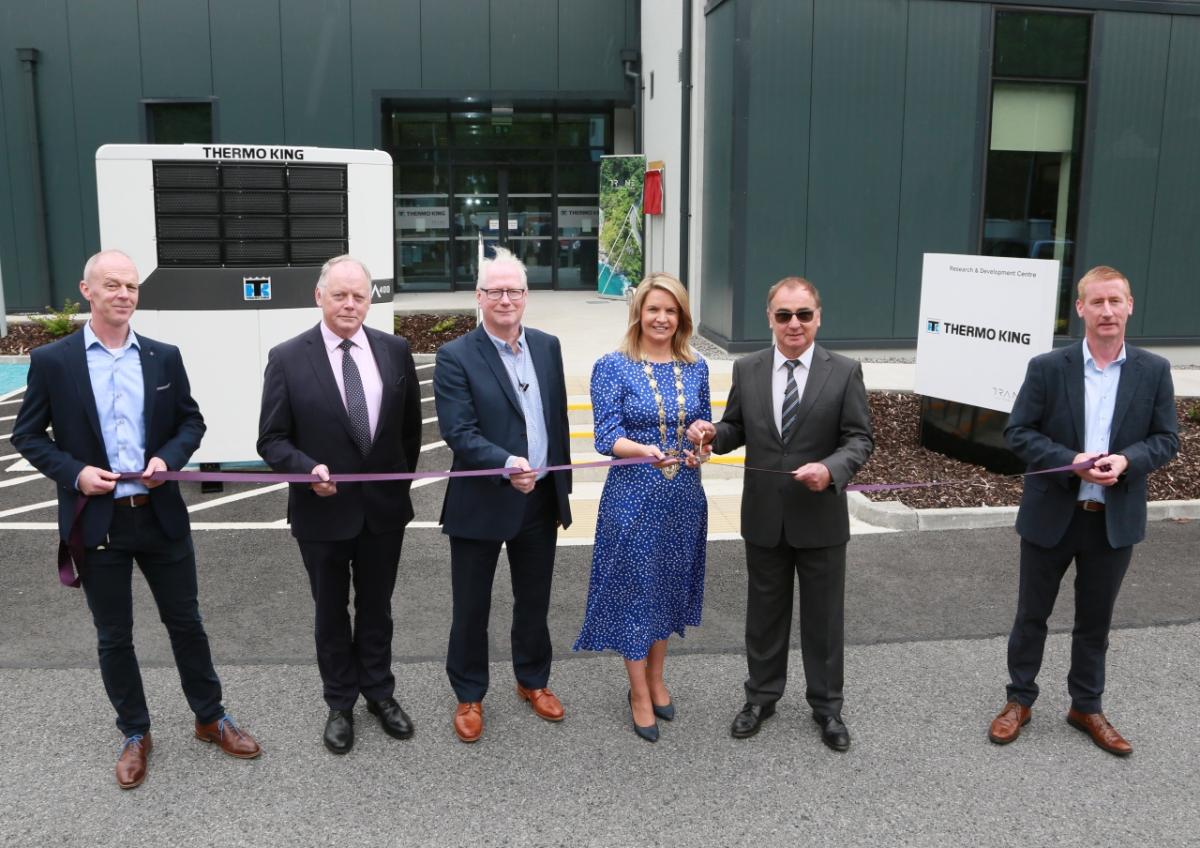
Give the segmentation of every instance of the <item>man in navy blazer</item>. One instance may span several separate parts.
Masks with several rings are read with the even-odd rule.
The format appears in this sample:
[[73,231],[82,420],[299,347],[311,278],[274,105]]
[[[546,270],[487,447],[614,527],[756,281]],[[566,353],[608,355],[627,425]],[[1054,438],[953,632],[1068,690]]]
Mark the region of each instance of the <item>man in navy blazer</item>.
[[991,724],[988,737],[997,745],[1012,742],[1030,719],[1050,616],[1065,570],[1075,560],[1075,614],[1068,685],[1071,701],[1067,722],[1089,735],[1095,744],[1114,755],[1129,755],[1133,749],[1102,713],[1106,653],[1114,605],[1135,544],[1145,538],[1147,474],[1169,462],[1178,452],[1178,429],[1170,367],[1165,359],[1125,343],[1125,328],[1134,307],[1129,282],[1119,271],[1102,265],[1087,272],[1079,282],[1076,309],[1086,328],[1082,342],[1033,358],[1004,432],[1010,448],[1034,471],[1096,460],[1093,468],[1026,478],[1016,528],[1021,538],[1020,577],[1016,616],[1009,640],[1007,703]]
[[[407,340],[362,325],[371,304],[371,277],[365,266],[351,256],[331,258],[322,268],[314,296],[323,318],[316,326],[270,350],[264,379],[258,452],[276,472],[314,474],[326,482],[331,473],[413,472],[418,460],[422,427],[418,379]],[[287,512],[309,579],[315,606],[315,641],[324,697],[329,709],[322,741],[334,754],[346,754],[354,743],[353,708],[361,694],[387,734],[405,740],[415,732],[411,720],[393,697],[395,682],[391,667],[392,620],[391,604],[405,527],[413,517],[409,482],[291,484]],[[353,626],[348,610],[351,581],[355,594]]]
[[559,339],[522,325],[528,290],[525,266],[508,251],[498,247],[494,259],[481,261],[476,293],[483,325],[439,349],[433,378],[440,434],[453,452],[453,470],[516,468],[509,476],[450,478],[440,519],[451,546],[453,613],[446,668],[458,701],[453,725],[462,742],[476,742],[483,730],[482,702],[488,687],[488,625],[493,581],[501,545],[506,545],[514,595],[511,641],[517,694],[544,720],[559,721],[564,716],[561,702],[547,687],[552,653],[547,620],[558,527],[570,525],[571,472],[537,472],[537,468],[570,463],[566,393]]
[[[96,627],[101,675],[124,738],[116,767],[117,784],[128,790],[143,782],[151,746],[150,719],[133,642],[132,563],[136,560],[150,587],[169,635],[184,694],[196,717],[195,736],[238,758],[253,758],[261,752],[258,744],[226,715],[198,605],[196,568],[187,510],[176,483],[152,480],[153,472],[180,469],[199,446],[205,427],[177,348],[134,333],[129,325],[140,295],[138,271],[129,257],[118,251],[103,251],[87,260],[79,290],[91,306],[91,318],[81,331],[32,352],[27,390],[14,427],[12,443],[31,464],[58,484],[60,538],[67,544],[76,520],[80,525],[84,559],[74,564]],[[118,480],[120,471],[143,471],[137,480]],[[76,519],[80,498],[87,499]]]

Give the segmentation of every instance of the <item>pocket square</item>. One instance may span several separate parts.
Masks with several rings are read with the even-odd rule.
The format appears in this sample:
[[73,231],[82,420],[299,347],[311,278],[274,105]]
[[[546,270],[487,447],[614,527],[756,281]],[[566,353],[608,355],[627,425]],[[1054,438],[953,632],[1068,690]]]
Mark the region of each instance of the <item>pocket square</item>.
[[157,387],[156,390],[161,392],[170,388],[172,384],[168,383]]

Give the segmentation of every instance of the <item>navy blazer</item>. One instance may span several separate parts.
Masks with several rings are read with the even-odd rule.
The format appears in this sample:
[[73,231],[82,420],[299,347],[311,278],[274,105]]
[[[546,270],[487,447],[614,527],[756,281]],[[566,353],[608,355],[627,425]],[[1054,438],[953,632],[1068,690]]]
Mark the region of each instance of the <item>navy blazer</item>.
[[[444,346],[437,353],[434,377],[435,400],[441,435],[453,453],[452,471],[503,467],[509,456],[528,457],[528,444],[523,411],[508,373],[492,340],[481,326]],[[522,523],[526,495],[513,488],[506,476],[449,479],[440,520],[445,534],[464,538],[501,541],[516,537]],[[548,441],[547,464],[562,465],[570,463],[570,441],[565,383],[560,345],[557,337],[525,327],[525,337],[531,353],[540,390]],[[571,471],[551,473],[557,507],[557,519],[565,529],[572,522],[568,498],[572,484]]]
[[[369,327],[363,327],[381,378],[383,392],[374,441],[366,457],[359,452],[345,404],[334,377],[319,324],[270,350],[265,372],[257,448],[264,461],[277,472],[309,474],[316,465],[325,464],[332,473],[374,473],[415,471],[419,455],[422,429],[419,384],[407,340]],[[319,497],[307,483],[289,485],[288,516],[293,536],[301,541],[335,541],[356,538],[365,526],[376,533],[402,529],[413,517],[409,481],[339,484],[335,495]]]
[[[1129,466],[1117,483],[1105,490],[1107,539],[1112,548],[1126,547],[1141,541],[1145,535],[1147,490],[1146,475],[1170,461],[1179,452],[1178,425],[1169,363],[1162,357],[1126,344],[1126,360],[1121,369],[1111,429],[1109,452],[1126,456]],[[1082,341],[1032,358],[1005,429],[1005,438],[1010,448],[1034,471],[1071,464],[1085,444],[1085,398]],[[1072,471],[1026,478],[1016,526],[1021,537],[1042,547],[1053,547],[1063,538],[1074,514],[1081,479]]]
[[[74,483],[86,465],[110,470],[87,364],[82,330],[60,340],[32,351],[27,389],[14,426],[12,444],[32,465],[58,484],[59,530],[62,540],[67,541],[79,495]],[[159,456],[170,470],[180,470],[200,444],[206,426],[191,392],[179,349],[138,334],[144,389],[145,461]],[[164,533],[173,540],[185,537],[190,529],[187,510],[176,482],[167,482],[150,490],[150,505]],[[112,516],[113,495],[91,496],[82,515],[83,543],[86,548],[100,545],[107,535]],[[46,432],[53,426],[53,438]]]

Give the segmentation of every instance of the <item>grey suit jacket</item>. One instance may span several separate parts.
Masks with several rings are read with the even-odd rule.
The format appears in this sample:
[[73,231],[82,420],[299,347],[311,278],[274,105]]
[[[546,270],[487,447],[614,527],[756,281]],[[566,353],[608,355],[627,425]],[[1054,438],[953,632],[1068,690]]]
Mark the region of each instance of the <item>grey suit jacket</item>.
[[[1130,546],[1145,538],[1147,475],[1173,458],[1178,452],[1178,425],[1169,363],[1161,357],[1127,344],[1112,419],[1109,452],[1125,455],[1130,465],[1115,485],[1105,491],[1105,518],[1109,544],[1114,547]],[[1006,427],[1005,436],[1010,448],[1034,471],[1071,464],[1085,444],[1085,408],[1082,342],[1032,358]],[[1080,480],[1072,471],[1026,478],[1016,526],[1020,536],[1042,547],[1053,547],[1063,538],[1075,512]]]
[[848,542],[850,528],[844,488],[874,450],[866,392],[860,363],[816,345],[806,386],[799,405],[797,425],[786,445],[775,426],[771,392],[772,383],[773,347],[739,359],[734,365],[732,386],[723,418],[716,426],[715,453],[725,453],[746,445],[746,466],[791,471],[808,462],[822,462],[831,472],[832,486],[815,493],[786,474],[746,471],[741,510],[741,534],[746,541],[762,547],[774,547],[782,539],[795,548],[830,547]]

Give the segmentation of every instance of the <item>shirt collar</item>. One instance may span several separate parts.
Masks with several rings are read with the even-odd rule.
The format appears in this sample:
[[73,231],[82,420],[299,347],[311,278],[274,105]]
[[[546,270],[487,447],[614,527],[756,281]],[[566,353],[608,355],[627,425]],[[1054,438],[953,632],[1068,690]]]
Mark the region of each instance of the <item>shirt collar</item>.
[[[1096,368],[1095,360],[1090,350],[1086,337],[1082,340],[1082,355],[1085,366]],[[1123,343],[1118,355],[1110,364],[1123,364],[1126,360],[1126,345]]]
[[[496,347],[499,352],[503,353],[506,351],[512,354],[512,350],[507,342],[493,335],[484,326],[484,332]],[[526,350],[526,340],[524,328],[522,324],[517,341],[517,347],[520,352]]]
[[[108,350],[99,339],[92,328],[89,320],[83,323],[83,334],[85,349],[89,349],[95,344],[99,344],[103,349]],[[117,349],[123,352],[128,350],[131,346],[136,347],[140,350],[140,341],[132,329],[132,327],[129,327],[126,339],[123,345]]]
[[[800,364],[806,371],[811,370],[811,363],[813,358],[815,345],[811,343],[808,348],[798,358]],[[784,368],[784,363],[790,360],[780,351],[777,345],[773,348],[774,354],[774,370],[778,370]]]
[[[323,341],[327,351],[331,354],[341,346],[343,339],[331,330],[322,319],[320,326]],[[350,337],[350,341],[356,346],[365,350],[370,348],[365,331],[361,324],[354,335]]]

